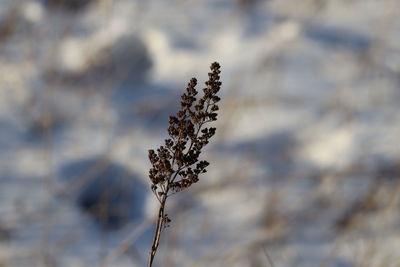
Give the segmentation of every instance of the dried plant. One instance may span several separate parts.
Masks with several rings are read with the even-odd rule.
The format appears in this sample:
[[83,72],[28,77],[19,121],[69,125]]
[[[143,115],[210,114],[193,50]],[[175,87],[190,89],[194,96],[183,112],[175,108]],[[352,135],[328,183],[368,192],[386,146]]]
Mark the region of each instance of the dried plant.
[[151,189],[155,195],[160,204],[158,216],[152,245],[150,249],[149,262],[149,267],[152,266],[159,244],[162,230],[170,224],[171,220],[165,212],[166,201],[168,197],[189,187],[194,183],[199,182],[199,175],[206,172],[206,168],[209,164],[206,160],[199,161],[199,157],[204,146],[208,144],[210,138],[216,133],[216,128],[210,127],[211,128],[204,127],[204,124],[217,120],[218,103],[220,99],[217,95],[220,89],[221,84],[220,79],[220,65],[214,61],[210,68],[209,78],[204,89],[202,98],[197,99],[195,95],[199,94],[195,88],[197,84],[197,80],[193,77],[187,86],[186,91],[181,97],[181,107],[175,116],[170,116],[169,121],[168,134],[171,137],[165,140],[165,145],[158,148],[156,152],[153,150],[149,150],[149,157],[152,167],[149,172],[149,177],[151,181]]

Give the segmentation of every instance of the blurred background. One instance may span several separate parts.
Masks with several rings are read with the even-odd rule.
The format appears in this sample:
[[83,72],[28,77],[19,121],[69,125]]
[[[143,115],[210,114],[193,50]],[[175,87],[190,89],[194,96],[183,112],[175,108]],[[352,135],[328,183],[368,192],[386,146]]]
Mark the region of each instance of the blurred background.
[[272,266],[268,259],[276,266],[367,267],[400,266],[400,87],[400,2],[395,0],[212,0],[195,1],[162,0],[0,0],[0,266],[145,266],[153,232],[153,220],[159,207],[149,188],[147,149],[159,147],[167,136],[168,116],[178,111],[179,98],[191,76],[205,82],[211,62],[218,61],[222,67],[221,113],[216,124],[217,134],[203,153],[203,158],[212,163],[197,185],[170,198],[166,211],[172,219],[171,227],[164,231],[155,266]]

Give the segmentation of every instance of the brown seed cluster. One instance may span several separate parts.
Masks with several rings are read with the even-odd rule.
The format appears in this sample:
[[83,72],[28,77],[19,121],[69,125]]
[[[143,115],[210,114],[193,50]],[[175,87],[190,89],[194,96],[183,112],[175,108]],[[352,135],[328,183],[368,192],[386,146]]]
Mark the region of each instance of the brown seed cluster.
[[217,95],[221,87],[220,76],[220,65],[216,62],[211,65],[211,70],[206,86],[203,90],[203,97],[196,99],[198,92],[195,88],[197,84],[197,80],[193,77],[189,82],[185,92],[181,97],[181,107],[175,116],[170,116],[169,121],[168,134],[171,137],[165,140],[165,145],[160,147],[155,151],[149,149],[149,157],[152,167],[149,172],[149,177],[152,183],[151,188],[160,202],[162,202],[162,197],[172,193],[178,192],[199,181],[199,175],[206,172],[206,167],[210,164],[206,161],[199,161],[199,157],[204,146],[208,144],[209,140],[216,132],[216,128],[203,126],[207,123],[217,120],[218,103],[220,99]]
[[168,133],[170,137],[165,140],[165,145],[161,146],[155,151],[149,149],[149,157],[152,167],[149,172],[149,177],[152,183],[151,188],[160,203],[159,211],[155,229],[153,241],[150,250],[148,267],[152,266],[160,241],[162,229],[168,226],[171,221],[165,211],[166,201],[169,195],[181,191],[199,181],[199,175],[206,172],[206,167],[210,164],[206,161],[199,161],[199,157],[204,146],[208,144],[209,140],[216,132],[216,128],[208,127],[204,127],[204,124],[217,120],[218,103],[220,99],[217,95],[221,87],[220,76],[220,65],[216,62],[211,65],[211,70],[206,86],[203,90],[203,96],[197,100],[196,96],[198,93],[195,88],[197,84],[197,80],[193,77],[187,86],[186,91],[181,97],[181,107],[175,116],[169,116],[169,122]]

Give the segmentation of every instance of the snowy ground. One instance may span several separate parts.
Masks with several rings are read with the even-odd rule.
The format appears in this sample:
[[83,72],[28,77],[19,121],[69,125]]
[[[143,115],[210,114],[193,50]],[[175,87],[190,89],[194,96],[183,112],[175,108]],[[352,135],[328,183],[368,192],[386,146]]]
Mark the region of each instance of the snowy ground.
[[[276,266],[340,266],[400,266],[400,150],[398,144],[400,133],[400,25],[398,1],[354,0],[270,0],[164,1],[116,0],[69,1],[67,7],[59,0],[1,0],[0,8],[0,266],[145,266],[157,205],[148,185],[147,149],[158,147],[166,136],[167,118],[177,110],[179,98],[191,76],[205,81],[210,62],[217,61],[222,65],[222,98],[216,136],[203,155],[212,165],[198,184],[172,198],[167,208],[172,220],[171,227],[164,232],[156,266],[268,266],[267,253]],[[81,7],[72,3],[89,3]]]

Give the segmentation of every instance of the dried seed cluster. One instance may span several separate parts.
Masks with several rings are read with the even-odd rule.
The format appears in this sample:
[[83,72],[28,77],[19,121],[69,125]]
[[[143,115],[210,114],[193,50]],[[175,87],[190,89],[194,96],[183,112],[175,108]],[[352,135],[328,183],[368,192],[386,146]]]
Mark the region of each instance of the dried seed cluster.
[[221,87],[220,76],[220,65],[216,62],[211,65],[211,70],[206,86],[203,90],[203,97],[198,99],[195,97],[198,93],[195,88],[197,84],[197,80],[193,77],[189,82],[185,92],[181,97],[181,107],[175,116],[170,116],[169,121],[168,134],[171,137],[165,140],[165,145],[159,147],[156,151],[149,150],[149,157],[152,167],[149,172],[149,177],[152,183],[151,188],[160,202],[162,201],[162,196],[168,196],[168,192],[174,193],[182,190],[199,181],[199,175],[206,172],[206,167],[210,164],[206,161],[199,161],[199,157],[204,146],[208,144],[209,140],[216,132],[216,128],[210,127],[211,128],[203,127],[206,123],[217,120],[218,103],[220,99],[217,95]]
[[207,123],[217,120],[218,103],[220,99],[217,95],[221,87],[220,76],[220,65],[216,62],[211,65],[211,70],[206,86],[203,90],[203,97],[198,99],[195,97],[198,93],[195,88],[197,84],[197,80],[193,77],[187,86],[186,91],[181,97],[181,107],[175,116],[169,117],[169,122],[168,133],[170,137],[165,140],[165,145],[160,147],[155,151],[149,149],[149,157],[152,167],[149,172],[149,177],[151,181],[151,188],[160,203],[159,211],[153,240],[149,255],[149,262],[148,267],[152,266],[160,241],[162,229],[168,226],[171,221],[165,211],[166,201],[169,195],[180,191],[199,181],[199,175],[206,172],[206,167],[210,164],[206,161],[199,161],[199,157],[204,146],[208,144],[209,140],[216,132],[216,128],[212,128],[202,127]]

